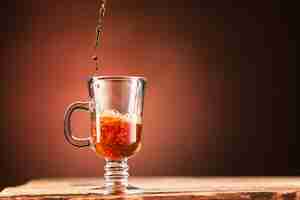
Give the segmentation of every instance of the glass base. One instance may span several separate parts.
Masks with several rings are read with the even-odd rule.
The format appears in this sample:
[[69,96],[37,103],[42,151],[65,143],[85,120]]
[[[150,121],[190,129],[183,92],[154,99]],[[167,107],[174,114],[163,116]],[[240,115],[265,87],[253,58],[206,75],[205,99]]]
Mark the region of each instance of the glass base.
[[116,187],[104,187],[103,190],[104,195],[123,195],[138,194],[142,194],[143,192],[143,190],[139,188],[129,185],[125,187],[114,188]]
[[94,191],[97,193],[105,195],[127,195],[142,194],[144,192],[143,189],[129,185],[130,186],[122,187],[104,187],[106,186],[99,188],[94,188]]

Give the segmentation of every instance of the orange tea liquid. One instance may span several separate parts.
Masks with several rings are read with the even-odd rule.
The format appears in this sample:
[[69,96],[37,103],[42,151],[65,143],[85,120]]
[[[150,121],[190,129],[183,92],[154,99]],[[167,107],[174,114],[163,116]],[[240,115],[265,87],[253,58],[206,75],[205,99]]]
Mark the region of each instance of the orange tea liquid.
[[[133,120],[126,119],[125,117],[119,116],[102,116],[98,119],[96,117],[92,117],[92,138],[97,154],[101,155],[106,158],[114,160],[117,160],[130,157],[139,151],[141,146],[142,123],[138,123]],[[97,125],[96,120],[101,120],[100,121],[100,130],[97,135],[96,123]]]

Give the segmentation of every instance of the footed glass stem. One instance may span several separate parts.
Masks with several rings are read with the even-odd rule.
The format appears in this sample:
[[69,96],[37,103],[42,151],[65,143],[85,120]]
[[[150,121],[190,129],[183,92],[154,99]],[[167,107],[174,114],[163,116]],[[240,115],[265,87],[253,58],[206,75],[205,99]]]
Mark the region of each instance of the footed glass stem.
[[129,168],[127,163],[127,159],[119,160],[110,160],[106,159],[106,164],[104,168],[105,173],[104,174],[104,193],[110,195],[129,194],[133,194],[142,193],[142,190],[138,188],[129,185],[128,182],[129,173],[128,172]]

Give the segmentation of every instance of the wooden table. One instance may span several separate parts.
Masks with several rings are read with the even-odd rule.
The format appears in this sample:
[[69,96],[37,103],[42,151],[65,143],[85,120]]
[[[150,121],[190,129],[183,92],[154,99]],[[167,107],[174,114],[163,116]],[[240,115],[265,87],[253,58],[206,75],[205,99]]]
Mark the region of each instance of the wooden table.
[[103,184],[101,178],[65,179],[47,179],[35,180],[21,186],[11,188],[7,188],[0,192],[0,200],[15,200],[19,199],[32,200],[48,200],[52,199],[61,200],[91,200],[114,199],[151,200],[175,200],[180,199],[187,200],[191,199],[196,200],[260,200],[300,200],[300,177],[289,178],[287,177],[272,177],[268,178],[260,177],[245,177],[233,178],[211,177],[188,178],[182,177],[155,177],[151,178],[131,178],[130,183],[143,188],[145,192],[141,195],[125,196],[102,196],[95,188]]

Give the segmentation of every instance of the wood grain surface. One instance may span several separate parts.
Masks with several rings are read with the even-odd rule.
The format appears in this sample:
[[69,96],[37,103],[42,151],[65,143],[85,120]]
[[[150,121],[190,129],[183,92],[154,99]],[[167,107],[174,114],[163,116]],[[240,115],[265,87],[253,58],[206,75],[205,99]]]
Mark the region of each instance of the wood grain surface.
[[192,178],[190,177],[151,177],[147,178],[131,178],[130,183],[144,189],[143,195],[121,196],[103,196],[99,188],[103,182],[100,178],[47,179],[43,179],[31,181],[24,185],[16,187],[7,188],[0,192],[0,200],[18,199],[33,200],[59,199],[62,200],[90,200],[113,199],[151,200],[173,200],[182,199],[186,200],[190,199],[197,200],[275,200],[300,200],[300,177],[270,177],[266,178],[262,177],[241,177],[237,178],[207,177]]

